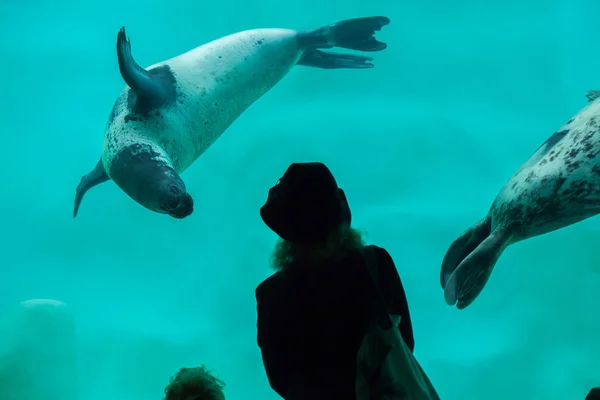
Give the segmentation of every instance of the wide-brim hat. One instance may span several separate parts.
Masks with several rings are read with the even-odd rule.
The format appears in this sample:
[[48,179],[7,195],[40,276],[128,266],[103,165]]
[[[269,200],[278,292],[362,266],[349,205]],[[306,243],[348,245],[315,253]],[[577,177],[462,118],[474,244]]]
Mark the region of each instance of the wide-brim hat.
[[330,233],[342,224],[351,225],[351,212],[344,192],[338,185],[330,170],[323,163],[315,162],[309,163],[292,163],[277,184],[270,189],[266,203],[261,207],[260,212],[261,217],[267,226],[284,240],[297,243],[310,243],[324,241]]
[[585,400],[600,400],[600,387],[595,387],[597,388],[592,388],[586,397]]

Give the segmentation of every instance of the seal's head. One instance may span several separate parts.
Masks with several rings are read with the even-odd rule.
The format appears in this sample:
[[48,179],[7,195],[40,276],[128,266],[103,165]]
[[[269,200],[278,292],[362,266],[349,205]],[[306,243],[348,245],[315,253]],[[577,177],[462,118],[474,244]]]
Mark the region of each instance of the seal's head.
[[192,214],[194,202],[183,181],[175,170],[167,157],[159,149],[137,144],[128,147],[120,151],[113,160],[110,170],[111,177],[116,184],[135,201],[147,208],[158,213],[167,214],[178,219],[182,219]]
[[148,174],[142,174],[133,185],[135,190],[128,190],[124,189],[132,198],[145,207],[158,213],[167,214],[178,219],[182,219],[192,214],[194,202],[191,196],[186,190],[185,184],[175,171],[168,165],[160,163],[157,166],[152,163],[147,163],[144,168]]
[[224,383],[207,370],[205,366],[191,368],[182,368],[170,379],[170,383],[165,389],[165,400],[226,400],[223,391]]

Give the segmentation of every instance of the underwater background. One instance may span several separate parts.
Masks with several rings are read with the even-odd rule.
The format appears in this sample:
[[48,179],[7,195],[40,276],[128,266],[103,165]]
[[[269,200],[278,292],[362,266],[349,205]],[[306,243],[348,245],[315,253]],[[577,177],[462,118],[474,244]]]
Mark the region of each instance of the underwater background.
[[[172,0],[82,2],[35,0],[0,0],[0,315],[25,299],[50,298],[68,302],[77,317],[80,400],[160,399],[170,376],[179,368],[205,364],[226,382],[226,397],[231,400],[278,399],[267,383],[256,341],[254,288],[271,273],[269,257],[276,238],[262,223],[258,211],[270,189],[292,161],[325,161],[348,196],[355,226],[365,231],[369,242],[386,248],[393,256],[407,292],[415,330],[416,355],[444,400],[549,399],[582,400],[591,387],[600,385],[600,219],[593,218],[555,232],[510,246],[502,255],[483,293],[466,311],[446,306],[439,281],[440,262],[453,239],[486,214],[499,189],[548,137],[587,103],[584,92],[600,88],[600,3],[596,0],[354,0],[221,0],[217,2]],[[95,187],[86,195],[77,218],[72,218],[75,187],[100,157],[104,130],[112,105],[125,85],[119,73],[115,48],[117,31],[125,25],[138,63],[145,67],[227,34],[257,27],[312,29],[347,18],[385,14],[392,22],[376,35],[389,49],[374,55],[374,70],[323,70],[299,66],[245,112],[182,176],[195,201],[195,213],[181,221],[145,210],[111,182]]]

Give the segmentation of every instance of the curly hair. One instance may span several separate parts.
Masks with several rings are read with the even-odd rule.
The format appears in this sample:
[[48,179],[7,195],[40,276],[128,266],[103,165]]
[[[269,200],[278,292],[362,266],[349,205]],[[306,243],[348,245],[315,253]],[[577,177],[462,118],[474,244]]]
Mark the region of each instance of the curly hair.
[[171,377],[170,382],[164,390],[165,394],[165,400],[226,400],[222,389],[225,385],[221,380],[216,377],[203,365],[202,366],[193,368],[181,368],[175,375]]
[[347,254],[353,251],[364,247],[363,233],[352,227],[345,225],[341,225],[329,234],[328,238],[324,241],[319,243],[302,244],[294,243],[280,239],[278,241],[271,257],[271,266],[276,270],[289,269],[296,265],[300,265],[304,267],[317,266],[329,260],[342,258]]

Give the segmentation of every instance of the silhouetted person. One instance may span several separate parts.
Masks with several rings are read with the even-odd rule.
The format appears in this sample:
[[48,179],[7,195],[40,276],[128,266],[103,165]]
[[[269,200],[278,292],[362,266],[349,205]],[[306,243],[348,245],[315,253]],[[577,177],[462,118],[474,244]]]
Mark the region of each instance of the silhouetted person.
[[585,400],[600,400],[600,387],[595,387],[597,388],[592,388],[586,397]]
[[226,400],[223,391],[224,383],[207,370],[204,366],[192,368],[181,368],[170,380],[170,384],[164,389],[165,395],[165,400]]
[[[362,255],[363,243],[360,233],[351,227],[351,213],[343,190],[339,188],[329,169],[321,163],[295,163],[290,166],[278,184],[270,189],[267,201],[260,211],[263,222],[282,239],[277,243],[273,256],[273,266],[278,271],[261,283],[256,289],[257,309],[257,338],[270,386],[285,400],[344,400],[356,399],[356,363],[357,353],[369,323],[373,317],[370,305],[374,296],[367,285],[372,284]],[[406,296],[393,260],[385,249],[373,246],[379,267],[377,286],[390,312],[402,316],[399,328],[403,338],[412,352],[414,345],[413,331]]]

